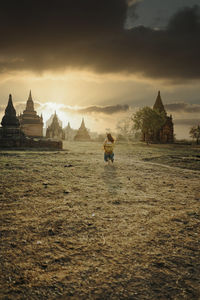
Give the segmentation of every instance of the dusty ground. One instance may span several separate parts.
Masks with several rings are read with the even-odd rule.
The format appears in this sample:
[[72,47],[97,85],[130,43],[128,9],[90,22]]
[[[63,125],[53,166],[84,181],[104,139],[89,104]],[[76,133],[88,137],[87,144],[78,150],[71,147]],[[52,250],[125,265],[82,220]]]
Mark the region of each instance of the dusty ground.
[[145,146],[133,144],[116,146],[116,160],[114,166],[105,166],[102,157],[101,143],[65,143],[66,150],[60,152],[32,151],[0,151],[0,206],[1,244],[0,263],[1,267],[0,278],[0,299],[139,299],[143,300],[168,299],[200,299],[200,148],[192,148],[188,146]]

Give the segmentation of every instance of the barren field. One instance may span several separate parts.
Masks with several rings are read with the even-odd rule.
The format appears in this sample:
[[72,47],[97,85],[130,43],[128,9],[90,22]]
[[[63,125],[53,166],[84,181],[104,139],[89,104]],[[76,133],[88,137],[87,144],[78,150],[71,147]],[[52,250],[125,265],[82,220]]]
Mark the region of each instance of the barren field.
[[114,165],[108,166],[104,164],[102,147],[101,143],[65,143],[63,151],[0,151],[0,235],[1,239],[0,266],[0,299],[117,299],[151,300],[162,299],[189,299],[200,299],[200,148],[188,146],[168,146],[132,144],[116,144]]

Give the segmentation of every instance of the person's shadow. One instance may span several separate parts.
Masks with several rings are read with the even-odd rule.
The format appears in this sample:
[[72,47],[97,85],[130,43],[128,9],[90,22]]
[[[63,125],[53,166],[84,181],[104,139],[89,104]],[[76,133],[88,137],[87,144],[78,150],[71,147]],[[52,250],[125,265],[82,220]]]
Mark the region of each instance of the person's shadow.
[[102,178],[106,185],[108,189],[108,193],[109,192],[113,194],[116,194],[118,189],[120,188],[120,183],[117,174],[117,170],[115,166],[116,165],[105,165],[102,174]]

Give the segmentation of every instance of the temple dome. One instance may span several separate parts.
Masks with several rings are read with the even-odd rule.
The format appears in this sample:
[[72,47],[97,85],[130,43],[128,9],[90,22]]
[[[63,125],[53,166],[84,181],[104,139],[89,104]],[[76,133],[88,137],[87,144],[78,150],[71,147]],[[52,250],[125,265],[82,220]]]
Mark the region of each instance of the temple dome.
[[4,127],[14,127],[19,128],[20,124],[18,119],[16,115],[16,111],[13,105],[12,99],[12,95],[10,93],[7,106],[5,110],[5,114],[3,118],[2,117],[1,125]]

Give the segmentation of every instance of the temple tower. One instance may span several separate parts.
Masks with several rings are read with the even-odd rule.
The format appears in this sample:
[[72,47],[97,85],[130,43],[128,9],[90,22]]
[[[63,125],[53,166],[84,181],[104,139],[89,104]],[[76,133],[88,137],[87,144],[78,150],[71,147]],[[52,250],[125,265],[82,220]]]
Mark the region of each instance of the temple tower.
[[28,136],[33,137],[42,137],[43,135],[43,118],[37,115],[36,111],[34,109],[34,103],[32,97],[31,90],[26,104],[26,109],[22,112],[24,113],[19,116],[19,119],[22,131]]
[[7,106],[5,110],[5,114],[3,118],[2,119],[1,124],[3,128],[8,127],[19,128],[20,126],[19,120],[18,119],[16,115],[16,111],[13,105],[12,99],[12,95],[10,93]]
[[160,113],[163,112],[166,114],[166,112],[161,98],[160,91],[158,91],[158,93],[155,103],[153,107],[153,109],[159,111]]
[[26,105],[26,110],[24,111],[29,112],[35,112],[34,109],[34,104],[32,98],[31,89],[29,95]]
[[151,138],[156,142],[165,143],[173,143],[174,141],[174,127],[173,123],[172,116],[167,116],[167,114],[161,98],[160,91],[158,91],[158,93],[153,109],[159,111],[160,113],[164,112],[166,118],[166,122],[165,123],[159,131],[155,133],[155,136]]
[[17,145],[16,140],[20,140],[19,139],[24,137],[24,133],[22,132],[20,128],[20,124],[18,119],[16,115],[16,111],[13,105],[12,99],[12,95],[10,93],[7,106],[5,110],[5,114],[2,119],[1,123],[2,127],[0,127],[0,139],[2,144],[7,145],[9,146],[10,142],[14,144],[12,145]]
[[77,132],[77,130],[72,129],[70,125],[70,122],[68,122],[68,125],[64,128],[65,136],[65,140],[72,141],[74,138]]
[[77,133],[74,138],[75,141],[90,141],[91,139],[88,132],[87,127],[86,129],[84,119],[83,117],[81,125]]
[[65,136],[64,132],[62,128],[59,124],[59,120],[57,116],[56,111],[53,117],[52,123],[48,126],[46,133],[46,137],[49,138],[60,139],[64,139],[65,137]]

